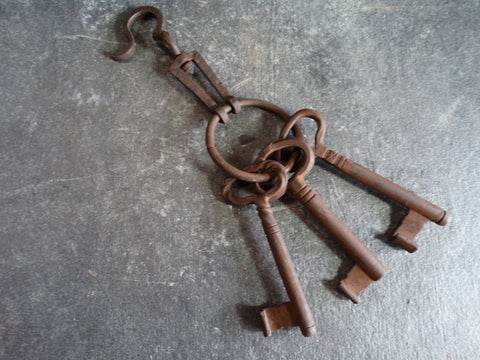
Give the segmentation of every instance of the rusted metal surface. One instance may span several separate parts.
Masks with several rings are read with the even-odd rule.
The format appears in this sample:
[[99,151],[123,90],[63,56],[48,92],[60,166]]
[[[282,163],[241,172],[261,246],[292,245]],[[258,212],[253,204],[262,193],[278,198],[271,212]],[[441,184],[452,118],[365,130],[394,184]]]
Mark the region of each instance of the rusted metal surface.
[[[205,61],[197,51],[193,51],[187,54],[179,54],[169,69],[170,74],[171,73],[185,86],[201,100],[210,110],[218,115],[223,123],[229,122],[228,113],[232,111],[235,113],[241,112],[241,107],[238,101],[234,97],[230,96],[227,90],[219,80]],[[194,63],[226,103],[230,105],[229,107],[220,106],[224,104],[218,104],[207,92],[202,85],[187,74],[183,68],[187,63]]]
[[420,214],[410,209],[407,215],[403,220],[402,223],[399,227],[395,232],[393,236],[394,238],[393,242],[398,246],[406,250],[411,253],[415,252],[419,248],[415,241],[415,237],[421,230],[428,219]]
[[[295,171],[294,175],[289,179],[287,189],[317,220],[338,243],[352,258],[357,264],[355,271],[351,271],[347,276],[349,282],[342,282],[340,288],[353,302],[359,303],[359,292],[364,289],[372,282],[380,279],[388,270],[378,259],[358,238],[341,220],[315,192],[306,183],[304,178],[312,168],[314,164],[314,153],[309,144],[299,137],[295,137],[277,141],[269,145],[260,152],[257,161],[263,161],[276,152],[289,147],[297,147],[303,150],[303,162],[302,167]],[[317,136],[321,136],[322,124],[319,116],[319,128],[317,132]],[[307,111],[296,113],[302,117]],[[370,280],[367,285],[364,278],[368,278]],[[366,284],[363,288],[356,284]]]
[[359,265],[354,265],[345,278],[340,282],[339,289],[355,303],[359,303],[360,292],[366,289],[374,280],[361,269]]
[[[451,218],[449,213],[444,210],[387,179],[341,155],[329,149],[323,144],[326,128],[326,123],[321,114],[313,110],[301,110],[292,116],[281,131],[279,138],[286,138],[291,130],[301,118],[311,118],[317,122],[318,128],[315,138],[314,152],[316,157],[323,160],[354,179],[381,194],[393,200],[399,204],[409,209],[409,216],[406,216],[401,226],[394,235],[395,238],[394,243],[410,252],[416,251],[417,247],[414,241],[415,236],[421,229],[424,222],[429,220],[439,225],[445,226],[449,223]],[[408,231],[408,235],[401,235],[407,232],[407,229],[416,229]]]
[[265,336],[270,336],[273,331],[286,327],[300,326],[303,336],[313,336],[316,332],[315,323],[289,253],[279,227],[274,217],[269,201],[278,199],[285,194],[288,182],[286,170],[279,162],[266,160],[248,167],[244,170],[251,173],[262,170],[269,170],[270,175],[274,171],[276,181],[275,185],[269,190],[258,195],[241,198],[235,196],[231,190],[231,185],[239,179],[229,178],[224,182],[222,194],[229,204],[237,206],[244,206],[250,204],[255,204],[276,263],[289,298],[290,302],[277,306],[264,308],[261,313]]
[[[207,126],[206,133],[206,143],[208,152],[216,164],[229,175],[240,180],[248,182],[266,182],[272,179],[268,173],[252,173],[237,168],[224,159],[217,149],[215,143],[215,131],[220,119],[219,115],[215,112],[211,117]],[[238,99],[239,103],[241,107],[256,107],[260,109],[268,111],[276,115],[286,122],[290,119],[290,115],[286,111],[275,105],[264,100],[252,99]],[[296,156],[290,158],[284,166],[289,169],[292,168],[295,163]],[[299,127],[296,125],[292,127],[293,133],[301,138],[302,134]],[[229,105],[223,106],[228,109]]]
[[[157,23],[152,36],[174,59],[169,71],[199,99],[212,113],[206,131],[206,141],[207,149],[214,162],[230,176],[223,185],[223,196],[228,203],[237,206],[255,204],[290,301],[279,306],[264,308],[261,313],[265,335],[269,336],[273,331],[285,327],[299,326],[306,337],[316,333],[315,323],[279,227],[273,216],[269,201],[280,198],[286,191],[290,192],[320,223],[352,258],[356,264],[340,283],[339,289],[357,304],[360,292],[387,273],[387,269],[376,257],[306,183],[304,178],[312,169],[316,158],[320,158],[356,180],[410,210],[394,235],[394,243],[411,252],[416,250],[415,236],[428,220],[445,226],[451,218],[447,212],[405,189],[327,148],[323,143],[326,127],[326,123],[321,114],[314,110],[303,109],[291,116],[282,108],[263,100],[233,97],[197,51],[183,53],[163,28],[165,23],[162,13],[154,7],[146,6],[133,10],[128,16],[124,26],[124,32],[128,40],[128,48],[111,57],[118,61],[128,60],[135,52],[135,42],[131,29],[136,20],[149,16],[156,17]],[[231,120],[229,114],[240,112],[243,107],[255,107],[272,113],[285,122],[278,141],[268,144],[260,153],[255,163],[244,169],[237,168],[224,159],[217,149],[215,143],[215,131],[219,122],[226,124]],[[297,122],[303,118],[313,119],[317,124],[314,147],[305,142]],[[254,183],[256,195],[240,198],[233,194],[231,186],[238,180]],[[196,81],[195,75],[200,71],[219,96],[212,96],[202,83]],[[287,161],[281,162],[281,151],[287,148],[295,149]],[[276,179],[275,185],[265,192],[259,184]],[[288,180],[287,173],[292,171],[293,175]],[[288,138],[291,131],[294,137]]]

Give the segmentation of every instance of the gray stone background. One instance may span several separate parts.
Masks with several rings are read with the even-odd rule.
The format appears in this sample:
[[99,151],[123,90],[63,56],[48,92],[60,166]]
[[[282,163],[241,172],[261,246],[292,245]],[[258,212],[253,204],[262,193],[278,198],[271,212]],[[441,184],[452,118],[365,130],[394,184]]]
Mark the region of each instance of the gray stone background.
[[[272,204],[318,326],[318,335],[307,339],[296,329],[281,330],[264,339],[257,312],[262,305],[279,304],[287,299],[254,208],[235,209],[223,202],[219,190],[225,175],[210,159],[203,140],[209,112],[167,72],[171,59],[151,41],[152,20],[134,26],[139,46],[131,62],[114,63],[107,54],[125,45],[120,25],[128,10],[147,3],[135,1],[0,1],[2,53],[0,67],[0,359],[480,359],[480,313],[478,203],[480,192],[479,1],[470,1],[210,1],[152,1],[165,15],[168,30],[183,51],[198,50],[234,96],[266,99],[292,112],[302,108],[317,108],[327,119],[326,145],[452,212],[454,221],[445,229],[429,222],[417,238],[420,248],[414,255],[392,246],[388,239],[406,212],[318,163],[306,180],[391,271],[362,294],[362,303],[354,305],[335,289],[353,263],[333,240],[290,196]],[[217,131],[218,148],[234,165],[247,166],[265,144],[276,139],[282,122],[260,111],[246,110]],[[311,140],[315,127],[307,119],[300,126]]]

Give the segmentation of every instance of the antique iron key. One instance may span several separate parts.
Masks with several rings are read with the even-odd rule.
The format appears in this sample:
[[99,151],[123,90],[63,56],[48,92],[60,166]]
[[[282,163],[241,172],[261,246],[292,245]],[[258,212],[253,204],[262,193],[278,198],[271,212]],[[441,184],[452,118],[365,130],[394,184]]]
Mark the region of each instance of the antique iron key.
[[279,138],[283,139],[287,137],[289,132],[297,123],[301,119],[306,117],[315,120],[318,126],[318,130],[315,137],[315,145],[314,152],[316,157],[323,160],[354,179],[381,194],[393,200],[408,209],[408,213],[400,226],[393,235],[395,244],[410,252],[416,251],[418,247],[415,241],[415,236],[422,228],[425,222],[429,220],[443,226],[447,225],[451,219],[450,214],[444,210],[387,179],[343,156],[329,149],[323,144],[326,127],[326,123],[321,114],[313,110],[308,109],[301,110],[294,114],[281,131]]
[[244,206],[250,204],[255,204],[265,233],[290,301],[279,306],[268,307],[263,309],[261,313],[265,336],[270,336],[272,332],[281,328],[299,326],[304,336],[308,337],[316,334],[316,327],[304,293],[302,289],[295,269],[279,227],[274,217],[269,201],[278,199],[285,194],[287,186],[287,174],[284,167],[279,162],[266,160],[247,167],[244,171],[253,172],[264,170],[269,170],[275,172],[276,183],[271,189],[257,196],[236,197],[231,190],[231,186],[238,179],[234,178],[227,178],[224,183],[222,193],[227,203],[237,206]]

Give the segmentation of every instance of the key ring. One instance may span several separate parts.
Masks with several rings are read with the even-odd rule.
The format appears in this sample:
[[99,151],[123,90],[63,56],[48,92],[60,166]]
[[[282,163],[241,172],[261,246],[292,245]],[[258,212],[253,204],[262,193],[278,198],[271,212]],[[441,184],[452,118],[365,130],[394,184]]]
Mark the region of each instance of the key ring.
[[[293,138],[281,139],[267,145],[259,154],[256,160],[256,163],[263,163],[270,155],[281,152],[281,150],[288,148],[297,148],[301,151],[303,156],[301,164],[295,172],[292,178],[304,178],[312,169],[315,163],[315,156],[312,148],[302,137],[294,137]],[[264,193],[265,191],[260,185],[260,183],[255,183],[255,188],[258,193]],[[286,171],[290,172],[292,168],[289,163],[285,164],[282,164]]]
[[[321,153],[325,147],[323,143],[326,130],[326,123],[322,115],[317,111],[310,109],[303,109],[298,111],[293,115],[291,117],[285,125],[280,134],[278,139],[287,139],[288,133],[292,130],[295,137],[300,137],[293,130],[297,126],[297,123],[300,119],[307,118],[313,119],[317,124],[317,130],[315,134],[315,143],[313,149],[314,156]],[[285,166],[289,173],[292,169],[291,163],[286,163]]]
[[[252,173],[248,171],[240,169],[232,165],[221,156],[215,145],[215,130],[220,120],[219,114],[213,114],[210,119],[206,131],[206,138],[207,150],[214,161],[218,166],[232,177],[241,180],[249,182],[266,182],[272,179],[268,173]],[[237,99],[241,107],[256,107],[268,111],[277,115],[287,122],[290,118],[289,114],[281,108],[267,101],[256,99]],[[297,156],[293,154],[284,166],[288,169],[287,172],[294,166]],[[290,128],[296,137],[301,138],[302,134],[300,128],[294,123]],[[231,111],[231,107],[229,105],[225,105],[227,114]]]
[[226,179],[222,187],[222,194],[225,199],[230,205],[239,206],[245,206],[254,203],[262,203],[279,199],[281,197],[285,194],[288,181],[286,169],[282,164],[276,161],[267,160],[265,161],[256,163],[249,166],[243,170],[249,173],[254,173],[261,170],[268,170],[268,173],[275,174],[273,178],[277,180],[274,186],[267,191],[263,191],[260,195],[255,195],[244,197],[238,197],[234,195],[231,190],[231,186],[239,179],[231,177]]

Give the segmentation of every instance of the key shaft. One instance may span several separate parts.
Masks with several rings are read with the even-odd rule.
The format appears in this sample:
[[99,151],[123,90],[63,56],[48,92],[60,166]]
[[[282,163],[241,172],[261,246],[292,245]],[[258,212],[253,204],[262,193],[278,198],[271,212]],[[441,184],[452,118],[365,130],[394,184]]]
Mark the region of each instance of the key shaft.
[[424,199],[410,191],[370,170],[347,158],[333,151],[325,147],[315,151],[316,156],[322,159],[344,173],[348,175],[357,181],[395,201],[395,202],[422,215],[431,221],[443,226],[449,224],[450,216],[446,211]]
[[[301,329],[303,335],[307,337],[314,335],[316,331],[315,323],[312,315],[289,252],[279,227],[273,215],[272,209],[269,203],[265,201],[257,204],[257,210],[262,223],[263,228],[273,254],[275,262],[290,300],[289,306],[286,306],[284,312],[289,312],[291,317],[297,319],[297,324]],[[276,321],[277,316],[277,310],[269,310],[270,308],[265,308],[261,314],[265,324],[264,328],[266,336],[270,336],[271,332],[283,327],[283,324]]]
[[374,281],[379,280],[388,270],[366,246],[343,222],[317,194],[306,183],[303,178],[295,176],[289,180],[287,189],[315,218],[338,243],[365,273]]

